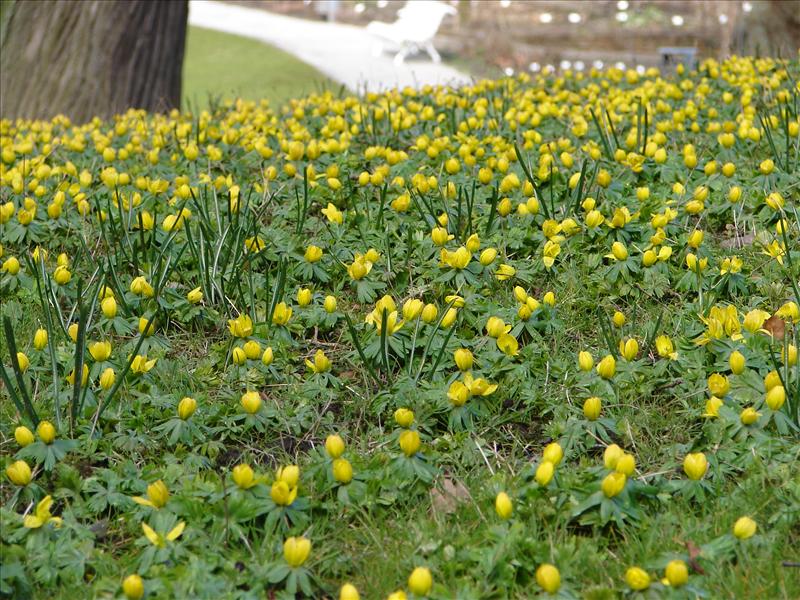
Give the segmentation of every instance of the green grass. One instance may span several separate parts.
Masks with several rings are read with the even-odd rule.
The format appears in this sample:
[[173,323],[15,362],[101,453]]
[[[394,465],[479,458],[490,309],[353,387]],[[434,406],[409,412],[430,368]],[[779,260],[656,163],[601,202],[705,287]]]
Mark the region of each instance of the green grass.
[[190,26],[188,30],[183,76],[183,106],[207,107],[211,98],[229,99],[239,97],[250,100],[268,99],[273,108],[291,98],[306,95],[323,87],[337,85],[315,69],[290,55],[267,44],[238,36]]

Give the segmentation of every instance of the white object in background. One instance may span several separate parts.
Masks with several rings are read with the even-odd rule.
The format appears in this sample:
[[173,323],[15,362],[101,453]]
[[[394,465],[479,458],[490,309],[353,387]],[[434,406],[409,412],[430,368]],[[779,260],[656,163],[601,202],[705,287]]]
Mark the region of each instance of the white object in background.
[[402,9],[398,10],[398,19],[393,23],[388,23],[373,21],[367,27],[367,31],[379,40],[372,52],[380,54],[383,50],[383,43],[387,42],[399,48],[394,58],[395,65],[402,64],[407,56],[424,50],[435,64],[441,62],[441,57],[433,45],[433,40],[445,16],[458,14],[456,9],[451,6],[437,0],[409,0]]

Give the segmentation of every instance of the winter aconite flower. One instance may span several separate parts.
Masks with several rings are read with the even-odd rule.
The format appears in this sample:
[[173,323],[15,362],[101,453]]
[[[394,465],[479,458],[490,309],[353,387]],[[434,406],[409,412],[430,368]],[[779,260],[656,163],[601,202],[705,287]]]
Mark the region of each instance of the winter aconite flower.
[[340,457],[344,452],[345,448],[345,444],[342,438],[336,434],[331,434],[326,438],[325,445],[326,451],[330,458],[335,459]]
[[33,514],[27,515],[24,520],[24,527],[31,529],[39,528],[48,523],[52,522],[57,527],[61,526],[62,518],[52,516],[50,511],[53,501],[52,497],[48,495],[38,503]]
[[586,419],[590,421],[594,421],[598,419],[601,412],[602,404],[600,397],[591,397],[584,400],[583,413]]
[[495,510],[497,515],[504,520],[508,519],[512,515],[513,509],[512,501],[506,492],[499,492],[495,499]]
[[399,444],[401,449],[406,456],[410,457],[414,455],[418,452],[421,445],[419,434],[416,430],[409,430],[407,429],[400,434],[399,439]]
[[307,359],[305,361],[306,365],[313,374],[323,373],[329,371],[331,367],[331,362],[322,350],[317,350],[314,356],[313,362]]
[[140,600],[144,594],[144,584],[142,578],[137,574],[131,574],[124,579],[122,585],[123,592],[128,600]]
[[48,444],[48,445],[53,443],[56,437],[56,431],[54,426],[48,421],[41,421],[37,427],[37,434],[43,443]]
[[738,519],[735,523],[733,528],[733,532],[736,538],[743,540],[750,538],[756,533],[757,525],[755,521],[749,517],[745,516]]
[[603,494],[608,498],[612,498],[621,493],[625,486],[628,477],[625,474],[618,471],[614,471],[606,476],[602,482],[601,487]]
[[702,452],[687,454],[684,460],[683,467],[685,474],[692,480],[699,480],[703,478],[708,467],[708,463],[706,457]]
[[549,594],[554,594],[561,588],[561,579],[559,571],[553,564],[544,563],[538,567],[535,574],[538,585]]
[[416,596],[422,597],[427,596],[431,589],[433,581],[430,570],[426,567],[416,567],[409,576],[408,581],[408,589]]
[[248,315],[240,314],[236,319],[230,320],[228,322],[229,331],[233,337],[240,338],[246,338],[253,334],[253,324],[251,319]]
[[627,583],[630,588],[636,591],[641,591],[647,589],[650,585],[650,577],[646,571],[638,567],[631,567],[626,570],[625,578]]
[[136,503],[145,506],[158,509],[162,508],[166,505],[170,495],[167,486],[160,480],[159,480],[147,486],[147,498],[136,496],[132,498]]
[[596,368],[599,375],[604,379],[609,379],[613,378],[616,372],[616,361],[613,356],[609,354],[604,357],[598,364]]
[[685,585],[688,581],[689,574],[687,566],[685,562],[681,560],[672,560],[667,565],[665,571],[665,577],[669,585],[676,588]]
[[34,442],[35,440],[34,436],[30,429],[24,426],[19,426],[15,428],[14,436],[19,446],[24,448]]
[[299,536],[300,537],[290,537],[285,540],[283,547],[284,558],[288,565],[293,568],[297,568],[303,565],[309,556],[311,549],[311,542],[307,538]]
[[30,483],[32,476],[30,467],[24,460],[19,460],[12,463],[6,467],[6,474],[9,480],[15,485],[23,487]]
[[185,528],[185,522],[181,521],[165,535],[157,532],[147,524],[143,522],[141,526],[146,537],[152,544],[158,548],[162,548],[166,547],[166,543],[174,541],[182,534]]
[[255,391],[248,391],[241,396],[240,403],[245,412],[252,415],[259,411],[262,401],[259,392]]

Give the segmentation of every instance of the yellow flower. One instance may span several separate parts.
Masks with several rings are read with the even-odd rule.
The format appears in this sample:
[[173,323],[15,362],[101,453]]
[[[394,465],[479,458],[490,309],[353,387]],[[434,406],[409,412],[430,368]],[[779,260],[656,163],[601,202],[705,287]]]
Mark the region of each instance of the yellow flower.
[[590,352],[586,351],[580,351],[578,355],[578,363],[579,367],[582,371],[587,372],[593,368],[594,364],[594,360]]
[[363,279],[371,270],[374,262],[367,260],[368,259],[360,254],[356,254],[352,263],[348,267],[348,273],[351,278],[356,281]]
[[544,563],[538,567],[535,574],[538,585],[548,593],[553,594],[559,590],[561,585],[561,580],[559,571],[553,564]]
[[297,293],[297,302],[300,307],[304,307],[309,305],[312,301],[313,295],[312,291],[308,288],[300,288]]
[[270,492],[271,497],[275,504],[281,506],[288,506],[293,503],[297,496],[297,487],[295,486],[290,487],[284,480],[278,480],[272,484]]
[[602,403],[600,397],[590,397],[585,400],[583,407],[583,413],[586,419],[590,421],[595,421],[600,415],[602,407]]
[[544,245],[543,250],[543,262],[548,271],[554,265],[556,257],[560,254],[561,248],[560,244],[552,240],[548,240]]
[[639,350],[639,346],[637,341],[633,338],[630,338],[625,341],[620,340],[619,347],[620,353],[626,360],[631,361],[635,359],[637,355]]
[[168,489],[161,479],[147,486],[147,498],[136,496],[132,498],[137,504],[157,509],[163,508],[167,503],[170,495]]
[[53,502],[52,496],[48,495],[38,503],[33,514],[26,516],[24,520],[24,527],[31,529],[39,528],[52,521],[58,528],[63,520],[59,517],[55,517],[51,515],[50,508]]
[[535,473],[535,479],[538,484],[543,487],[547,486],[553,478],[555,468],[553,463],[548,461],[543,461],[538,466]]
[[735,523],[733,528],[733,532],[736,538],[743,540],[751,537],[756,533],[757,525],[755,521],[749,517],[745,516],[738,519]]
[[187,301],[191,304],[197,304],[201,302],[203,298],[203,294],[200,287],[196,287],[188,292],[186,297]]
[[55,427],[48,421],[44,420],[39,423],[37,427],[37,433],[43,443],[48,444],[52,444],[56,436],[56,432]]
[[627,259],[629,254],[627,248],[622,242],[616,241],[612,245],[612,249],[611,253],[606,255],[606,257],[619,261],[623,261]]
[[399,439],[399,444],[401,449],[406,456],[410,457],[414,455],[418,452],[421,445],[419,434],[416,430],[407,429],[400,434]]
[[103,390],[109,390],[113,386],[116,379],[116,375],[114,369],[110,367],[106,367],[103,371],[100,377],[100,385]]
[[258,391],[248,391],[242,395],[240,399],[240,404],[248,414],[256,414],[260,408],[262,400]]
[[284,558],[291,568],[295,568],[300,567],[307,559],[311,550],[311,541],[304,537],[290,537],[285,540],[283,547]]
[[414,420],[414,412],[406,408],[398,408],[394,413],[394,419],[398,426],[406,428],[412,424]]
[[349,583],[345,583],[340,589],[339,600],[360,600],[360,596],[356,587]]
[[251,488],[257,483],[252,469],[249,465],[242,463],[233,468],[232,473],[232,477],[235,484],[241,489],[245,490]]
[[144,584],[142,578],[137,574],[131,574],[124,579],[122,585],[123,592],[128,600],[140,600],[144,594]]
[[616,369],[616,361],[613,356],[609,354],[604,357],[598,364],[596,369],[598,374],[604,379],[611,379],[615,375]]
[[343,214],[332,203],[328,203],[326,208],[321,211],[327,218],[329,222],[341,225],[343,222]]
[[322,350],[317,350],[314,356],[314,361],[306,359],[305,362],[306,366],[315,374],[326,372],[331,369],[331,362]]
[[708,463],[706,457],[702,452],[686,454],[683,464],[683,468],[686,475],[692,480],[699,480],[703,478],[708,468]]
[[24,426],[19,426],[15,428],[15,439],[20,447],[25,447],[29,445],[35,441],[34,436],[30,429]]
[[272,315],[272,323],[279,326],[283,326],[288,323],[292,315],[292,308],[284,302],[281,302],[276,305]]
[[777,411],[784,405],[786,398],[786,393],[785,388],[781,385],[776,385],[769,390],[766,395],[765,401],[770,410]]
[[751,333],[755,333],[761,329],[768,318],[770,318],[770,314],[763,310],[757,309],[753,309],[746,314],[742,323],[743,328]]
[[404,320],[408,321],[413,320],[420,316],[424,307],[424,303],[419,299],[409,299],[403,304],[402,311]]
[[447,394],[448,398],[453,406],[458,407],[463,406],[469,398],[470,394],[468,387],[462,381],[455,381],[450,384]]
[[754,424],[758,419],[760,415],[753,407],[746,407],[740,414],[740,420],[743,425],[748,426]]
[[43,350],[47,345],[48,339],[48,335],[45,329],[40,328],[35,332],[33,345],[36,350],[39,351]]
[[705,412],[702,416],[708,418],[713,418],[718,417],[718,412],[720,407],[724,404],[722,400],[714,396],[706,401]]
[[[131,371],[137,374],[143,374],[149,372],[155,365],[157,359],[148,360],[146,355],[136,355],[131,364]],[[84,364],[84,370],[86,367]]]
[[331,434],[326,438],[325,447],[327,454],[333,459],[339,458],[345,450],[345,441],[337,434]]
[[261,358],[262,363],[264,366],[268,366],[273,362],[274,356],[273,350],[271,347],[267,347],[264,351]]
[[515,356],[518,354],[519,344],[515,337],[507,333],[503,333],[497,338],[496,342],[497,346],[502,352],[508,356]]
[[185,522],[181,521],[164,536],[160,533],[158,533],[145,523],[142,523],[142,529],[147,539],[154,545],[159,548],[163,548],[166,547],[166,542],[170,542],[176,540],[183,532],[185,528]]
[[335,480],[340,483],[347,484],[352,480],[353,474],[353,469],[351,464],[346,458],[338,458],[333,461],[332,470]]
[[5,471],[8,478],[13,484],[18,486],[23,487],[30,483],[32,476],[30,467],[24,460],[19,460],[7,466]]
[[650,585],[650,576],[642,569],[638,567],[631,567],[626,571],[625,578],[627,583],[630,588],[636,591],[641,591],[647,589]]
[[88,348],[91,355],[94,360],[100,362],[107,360],[111,354],[112,347],[110,341],[100,341],[89,344]]
[[460,371],[468,371],[472,369],[474,361],[473,353],[469,350],[464,348],[459,348],[454,353],[454,360],[457,366]]
[[314,263],[319,261],[323,255],[323,250],[315,245],[309,245],[306,249],[304,255],[305,260],[310,263]]
[[468,266],[472,259],[472,255],[466,247],[462,246],[453,252],[450,252],[445,249],[442,249],[441,256],[442,262],[446,265],[457,270],[462,270]]
[[325,311],[329,314],[331,314],[336,311],[337,307],[337,300],[335,296],[331,295],[327,295],[324,300],[323,306]]
[[247,314],[240,314],[236,319],[228,321],[229,330],[232,336],[236,338],[246,338],[253,334],[253,325],[252,320]]
[[495,510],[497,515],[504,520],[508,519],[512,515],[513,509],[512,501],[506,492],[499,492],[495,499]]
[[300,468],[296,465],[286,465],[278,469],[276,473],[276,479],[285,482],[290,488],[295,487],[298,485],[300,474]]
[[408,589],[416,596],[422,597],[427,596],[431,589],[432,585],[432,576],[430,570],[425,567],[416,567],[409,576],[408,581]]
[[708,385],[708,388],[712,395],[720,398],[724,397],[730,389],[730,383],[727,377],[719,373],[715,373],[710,375],[707,381]]
[[669,358],[672,360],[676,360],[678,356],[678,352],[675,352],[672,340],[667,335],[662,335],[657,337],[655,341],[656,345],[656,349],[660,357],[665,358]]
[[673,560],[668,563],[665,570],[665,578],[668,584],[673,587],[681,587],[687,583],[689,575],[687,566],[685,562],[681,560]]
[[250,360],[254,360],[258,359],[261,355],[261,349],[260,345],[257,341],[253,340],[248,340],[242,348],[246,358]]
[[508,280],[516,274],[516,269],[510,265],[506,264],[501,264],[497,269],[495,276],[497,280],[502,281]]
[[602,482],[601,487],[603,494],[608,498],[613,498],[623,491],[627,478],[627,477],[624,473],[617,471],[613,471],[606,476]]

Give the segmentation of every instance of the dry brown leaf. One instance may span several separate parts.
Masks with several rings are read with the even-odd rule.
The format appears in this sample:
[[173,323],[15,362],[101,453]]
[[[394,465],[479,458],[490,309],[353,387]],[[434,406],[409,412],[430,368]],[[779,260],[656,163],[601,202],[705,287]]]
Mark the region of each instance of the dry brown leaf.
[[456,511],[459,503],[470,498],[469,492],[461,482],[445,476],[441,481],[441,485],[430,492],[432,508],[434,514],[451,514]]
[[785,331],[785,322],[780,317],[773,315],[764,323],[763,328],[769,332],[775,341],[781,341],[784,339]]

